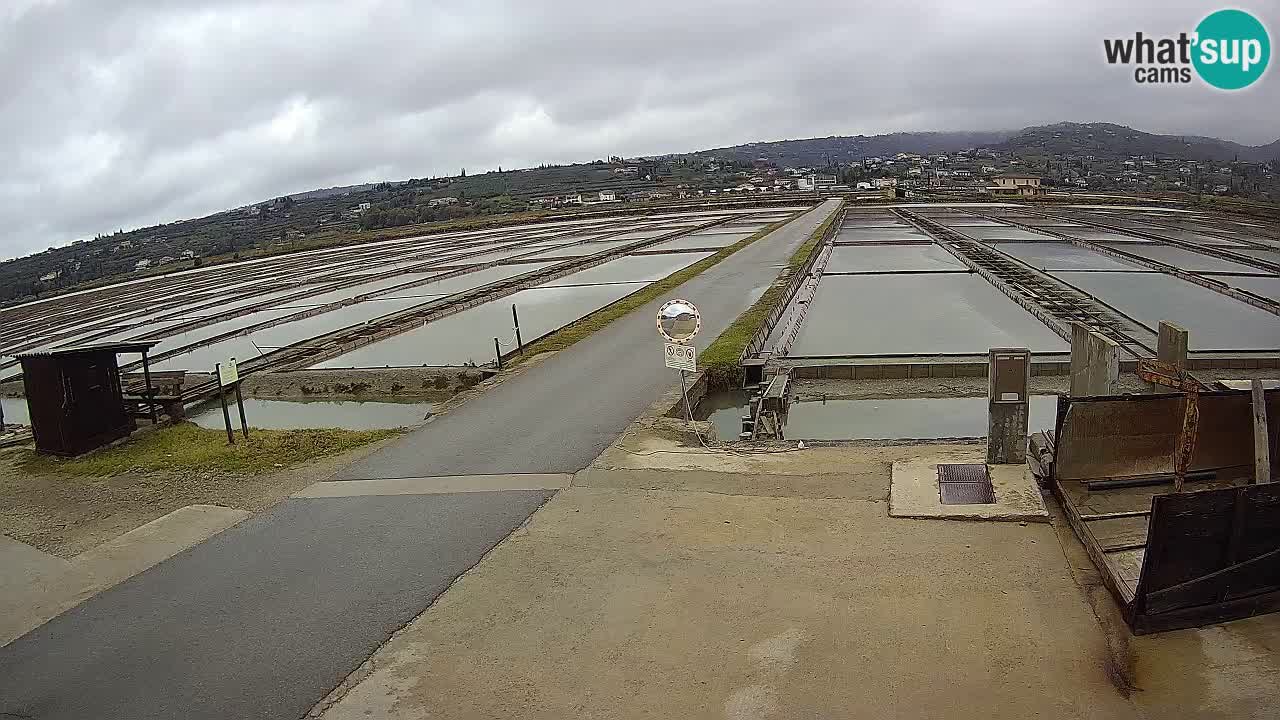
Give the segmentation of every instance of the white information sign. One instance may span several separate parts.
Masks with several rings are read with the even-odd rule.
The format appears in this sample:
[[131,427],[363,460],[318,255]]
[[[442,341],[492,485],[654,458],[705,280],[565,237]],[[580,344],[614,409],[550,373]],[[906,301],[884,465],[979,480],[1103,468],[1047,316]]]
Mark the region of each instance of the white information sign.
[[668,342],[664,346],[665,367],[692,372],[696,372],[696,351],[694,346]]
[[227,361],[223,362],[218,365],[218,373],[220,384],[224,387],[228,387],[235,384],[239,380],[237,363],[235,358],[231,358]]

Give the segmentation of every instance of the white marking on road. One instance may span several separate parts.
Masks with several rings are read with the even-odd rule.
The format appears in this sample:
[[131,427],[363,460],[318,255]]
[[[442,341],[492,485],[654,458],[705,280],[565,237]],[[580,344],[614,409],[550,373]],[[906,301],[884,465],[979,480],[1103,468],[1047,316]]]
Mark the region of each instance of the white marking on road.
[[411,495],[518,490],[555,490],[569,487],[573,478],[569,473],[543,474],[460,475],[417,478],[398,478],[318,482],[291,496],[295,498],[332,498],[389,495]]
[[760,720],[775,715],[778,709],[773,687],[796,663],[796,651],[803,642],[808,639],[808,634],[799,627],[792,628],[754,644],[747,651],[747,656],[756,669],[753,673],[760,681],[733,691],[725,701],[725,712],[727,720]]

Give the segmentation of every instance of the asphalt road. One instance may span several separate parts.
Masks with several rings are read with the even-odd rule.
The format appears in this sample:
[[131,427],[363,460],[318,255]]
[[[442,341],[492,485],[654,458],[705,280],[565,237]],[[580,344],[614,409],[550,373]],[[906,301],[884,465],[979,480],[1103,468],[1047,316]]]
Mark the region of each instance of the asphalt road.
[[[0,650],[0,717],[49,720],[93,718],[150,719],[299,718],[358,667],[382,642],[424,610],[444,590],[539,507],[552,491],[517,490],[447,494],[291,499],[83,603]],[[552,358],[504,382],[347,471],[341,479],[577,471],[586,465],[662,392],[678,381],[664,366],[653,320],[657,301]],[[694,302],[703,310],[703,343],[717,335],[768,286],[792,252],[836,206],[831,201],[735,255],[673,292]]]
[[[553,358],[507,380],[408,436],[341,472],[339,479],[370,479],[478,474],[575,472],[584,468],[663,392],[678,382],[677,374],[663,365],[661,340],[654,319],[664,297],[615,322]],[[797,247],[839,206],[832,199],[672,291],[671,296],[691,300],[700,310],[704,327],[694,343],[701,351],[766,289]]]
[[547,490],[289,500],[101,594],[0,649],[0,718],[163,720],[294,719],[302,717],[394,632],[423,611],[457,576],[468,570],[553,494]]

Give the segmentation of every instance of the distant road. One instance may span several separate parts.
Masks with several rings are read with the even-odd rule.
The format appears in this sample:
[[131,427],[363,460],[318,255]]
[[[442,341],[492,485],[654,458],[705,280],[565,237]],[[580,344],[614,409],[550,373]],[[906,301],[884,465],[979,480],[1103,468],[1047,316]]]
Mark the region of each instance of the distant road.
[[[340,479],[369,479],[479,474],[575,472],[584,468],[663,392],[679,381],[674,371],[664,367],[654,317],[667,297],[652,302],[535,367],[506,380],[395,443],[346,469]],[[670,293],[693,302],[700,310],[704,327],[694,343],[701,350],[745,310],[772,281],[799,245],[839,206],[839,200],[828,200],[796,220],[735,254]]]

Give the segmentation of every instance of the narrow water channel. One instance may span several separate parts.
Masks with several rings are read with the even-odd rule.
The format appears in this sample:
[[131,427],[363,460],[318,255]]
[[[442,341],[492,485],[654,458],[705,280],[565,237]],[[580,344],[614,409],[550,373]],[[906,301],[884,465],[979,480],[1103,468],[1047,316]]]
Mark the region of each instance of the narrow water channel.
[[[408,403],[341,401],[293,401],[245,398],[246,419],[251,428],[272,429],[313,429],[336,428],[352,430],[389,429],[420,424],[432,410],[432,402]],[[224,420],[220,404],[195,412],[189,419],[199,426],[212,429],[223,429]],[[239,428],[238,414],[234,405],[229,408],[233,427]]]
[[[838,400],[792,402],[784,434],[788,439],[831,440],[922,439],[958,437],[985,437],[987,430],[987,397],[959,397],[955,398],[913,398]],[[741,417],[747,413],[747,395],[743,390],[709,394],[698,405],[698,417],[714,423],[718,439],[723,441],[736,439],[741,431]],[[1057,395],[1036,395],[1031,398],[1029,432],[1051,429],[1055,421]]]

